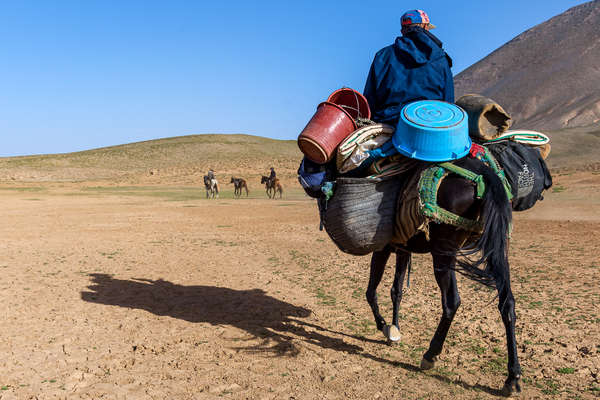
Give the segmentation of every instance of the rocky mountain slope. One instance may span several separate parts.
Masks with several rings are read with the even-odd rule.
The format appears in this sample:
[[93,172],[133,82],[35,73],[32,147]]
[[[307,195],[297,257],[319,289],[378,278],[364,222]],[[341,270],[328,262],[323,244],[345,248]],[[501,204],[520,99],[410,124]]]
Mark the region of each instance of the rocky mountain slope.
[[552,131],[568,128],[589,127],[590,131],[598,130],[600,119],[600,0],[595,0],[572,8],[561,14],[524,32],[489,55],[456,76],[455,81],[457,97],[467,93],[480,93],[497,101],[512,115],[515,127]]

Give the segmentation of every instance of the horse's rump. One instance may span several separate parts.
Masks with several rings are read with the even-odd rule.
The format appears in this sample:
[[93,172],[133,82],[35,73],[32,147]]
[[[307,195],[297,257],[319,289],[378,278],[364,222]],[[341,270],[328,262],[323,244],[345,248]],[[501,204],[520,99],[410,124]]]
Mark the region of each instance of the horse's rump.
[[[491,168],[478,159],[464,158],[452,164],[473,173],[470,179],[436,165],[417,170],[407,182],[405,187],[398,199],[392,244],[402,248],[419,233],[423,233],[426,241],[430,240],[431,222],[452,226],[456,231],[455,237],[457,249],[462,248],[459,253],[465,257],[458,261],[457,270],[470,278],[489,285],[506,280],[505,274],[509,264],[505,256],[507,245],[505,240],[508,235],[512,215],[505,185]],[[459,203],[465,212],[449,212],[450,209],[456,208]],[[468,257],[479,253],[476,260],[472,260]],[[483,198],[478,198],[478,190],[482,192]]]

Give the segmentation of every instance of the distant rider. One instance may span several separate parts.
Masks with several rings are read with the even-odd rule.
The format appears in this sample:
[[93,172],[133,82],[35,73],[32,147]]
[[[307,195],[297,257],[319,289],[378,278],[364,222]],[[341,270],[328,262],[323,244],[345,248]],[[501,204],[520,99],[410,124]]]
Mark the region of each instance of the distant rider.
[[272,183],[275,182],[276,178],[276,173],[273,167],[271,167],[270,170],[270,174],[269,179]]
[[215,175],[213,170],[211,169],[210,168],[207,174],[208,177],[211,181],[215,179]]

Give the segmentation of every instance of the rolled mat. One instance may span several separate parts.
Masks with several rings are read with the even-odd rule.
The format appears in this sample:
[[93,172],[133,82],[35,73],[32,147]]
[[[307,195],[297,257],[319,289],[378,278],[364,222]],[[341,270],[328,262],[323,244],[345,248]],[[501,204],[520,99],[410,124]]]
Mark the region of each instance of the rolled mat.
[[469,121],[469,134],[472,138],[486,140],[490,140],[495,138],[509,129],[512,123],[511,117],[498,103],[493,100],[477,94],[467,94],[457,99],[456,104],[467,112]]
[[483,144],[495,143],[505,141],[512,141],[528,145],[529,146],[538,148],[543,159],[545,160],[551,152],[550,139],[546,134],[540,132],[528,130],[509,130],[499,135],[494,139],[488,141]]

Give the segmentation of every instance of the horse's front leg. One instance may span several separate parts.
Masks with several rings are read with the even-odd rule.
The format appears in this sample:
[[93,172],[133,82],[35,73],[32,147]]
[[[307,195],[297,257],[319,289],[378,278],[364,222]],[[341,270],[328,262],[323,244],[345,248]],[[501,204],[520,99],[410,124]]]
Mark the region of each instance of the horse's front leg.
[[433,254],[433,261],[435,277],[441,292],[442,308],[442,316],[435,333],[430,343],[429,348],[423,356],[421,363],[421,369],[429,369],[433,368],[437,357],[442,351],[443,345],[455,314],[459,307],[461,302],[458,291],[454,267],[457,257],[449,255],[439,255]]
[[515,331],[516,316],[515,309],[515,301],[511,289],[509,279],[502,287],[498,287],[499,295],[499,308],[505,328],[507,341],[508,363],[508,377],[502,389],[502,395],[509,396],[515,392],[521,392],[520,382],[522,371],[518,359],[516,338]]
[[411,257],[410,253],[403,251],[396,251],[396,268],[394,280],[390,293],[393,306],[392,324],[384,332],[389,341],[393,342],[397,342],[400,340],[399,317],[399,310],[402,297],[402,290],[404,281],[408,267],[411,261]]
[[385,268],[387,262],[392,252],[391,247],[387,246],[385,248],[379,251],[373,252],[370,267],[370,273],[367,291],[366,292],[366,297],[367,301],[370,306],[373,313],[376,325],[378,330],[382,331],[386,325],[386,323],[379,310],[376,291],[378,286],[381,281]]

